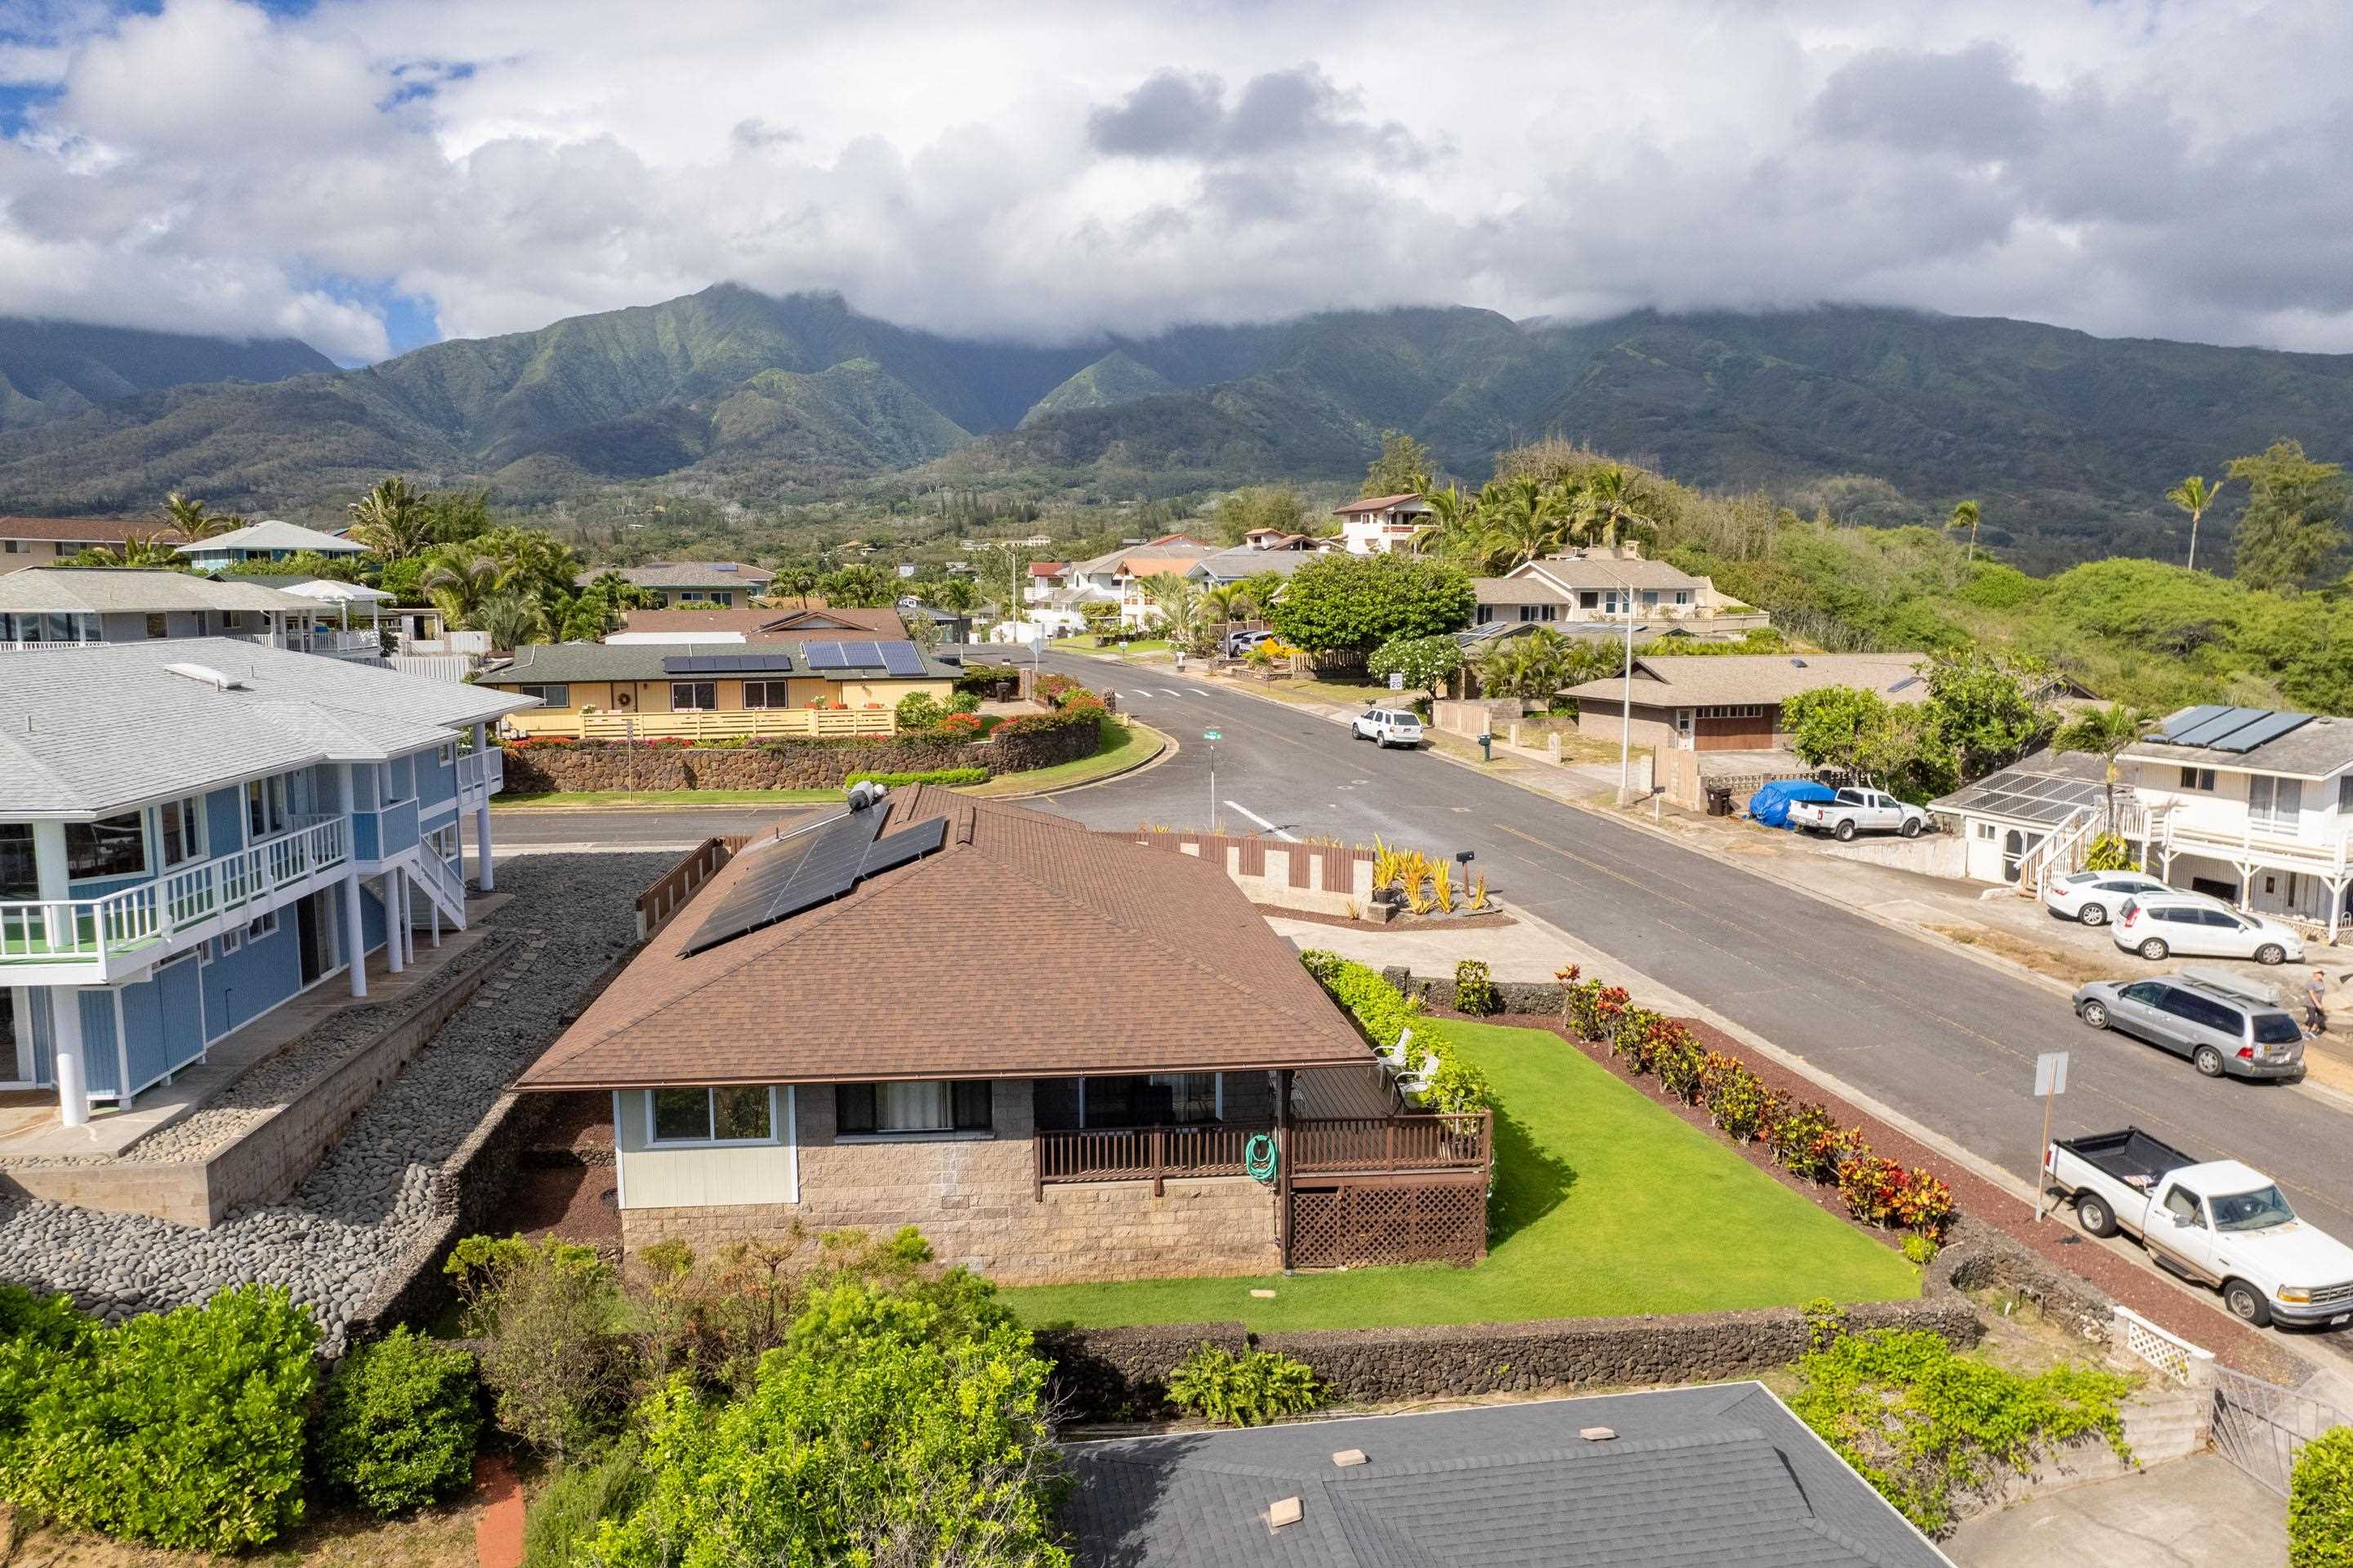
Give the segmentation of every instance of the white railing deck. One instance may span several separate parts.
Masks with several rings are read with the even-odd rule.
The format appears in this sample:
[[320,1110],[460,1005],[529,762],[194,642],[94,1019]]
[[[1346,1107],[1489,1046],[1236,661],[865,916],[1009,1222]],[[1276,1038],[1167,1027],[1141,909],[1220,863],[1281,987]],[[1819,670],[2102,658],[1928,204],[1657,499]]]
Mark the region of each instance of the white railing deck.
[[2267,827],[2259,830],[2251,813],[2240,831],[2182,820],[2179,812],[2168,812],[2165,818],[2160,842],[2169,848],[2194,853],[2205,853],[2286,869],[2309,870],[2341,875],[2353,861],[2353,826],[2340,821],[2333,837],[2306,838],[2292,831],[2284,832]]
[[350,850],[345,818],[332,816],[302,820],[289,831],[211,860],[174,870],[142,883],[95,899],[0,902],[0,973],[12,965],[83,963],[102,970],[108,959],[167,941],[265,899],[279,890],[346,861]]
[[97,647],[100,645],[97,640],[50,640],[47,641],[0,641],[0,652],[34,652]]

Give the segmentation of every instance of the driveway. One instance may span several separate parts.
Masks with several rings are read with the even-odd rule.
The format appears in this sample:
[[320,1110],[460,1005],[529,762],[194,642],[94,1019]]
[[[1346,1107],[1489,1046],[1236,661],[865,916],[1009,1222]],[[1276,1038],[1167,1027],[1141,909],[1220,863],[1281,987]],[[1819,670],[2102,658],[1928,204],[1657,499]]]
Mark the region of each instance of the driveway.
[[2055,1564],[2098,1564],[2102,1568],[2284,1568],[2288,1560],[2284,1500],[2253,1483],[2216,1454],[2204,1453],[2118,1478],[2052,1493],[1966,1522],[1941,1546],[1959,1568],[2043,1568]]

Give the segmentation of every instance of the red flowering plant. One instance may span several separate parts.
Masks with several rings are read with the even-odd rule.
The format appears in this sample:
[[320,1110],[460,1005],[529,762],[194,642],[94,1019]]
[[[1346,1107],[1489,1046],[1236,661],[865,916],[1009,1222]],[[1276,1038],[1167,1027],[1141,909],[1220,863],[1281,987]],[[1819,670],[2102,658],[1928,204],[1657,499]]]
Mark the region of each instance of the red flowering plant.
[[1736,1141],[1746,1142],[1757,1138],[1772,1108],[1774,1097],[1757,1076],[1734,1057],[1719,1053],[1707,1053],[1701,1070],[1700,1098],[1717,1128]]
[[1939,1240],[1957,1210],[1949,1186],[1925,1168],[1915,1168],[1906,1173],[1898,1187],[1892,1211],[1894,1223],[1925,1234],[1933,1240]]
[[1838,1163],[1836,1185],[1852,1217],[1874,1224],[1886,1224],[1893,1222],[1905,1190],[1905,1173],[1899,1162],[1873,1154],[1858,1139],[1858,1149]]
[[939,733],[954,736],[974,736],[986,733],[987,727],[981,716],[976,714],[951,714],[944,717],[935,727]]

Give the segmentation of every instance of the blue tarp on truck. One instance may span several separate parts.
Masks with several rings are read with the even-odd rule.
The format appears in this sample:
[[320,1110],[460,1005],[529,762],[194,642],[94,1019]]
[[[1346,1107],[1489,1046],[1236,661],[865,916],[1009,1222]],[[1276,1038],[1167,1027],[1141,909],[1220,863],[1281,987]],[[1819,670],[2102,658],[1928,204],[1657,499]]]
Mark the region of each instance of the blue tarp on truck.
[[1750,799],[1746,810],[1751,819],[1768,827],[1789,828],[1788,810],[1791,804],[1801,801],[1830,801],[1836,798],[1835,790],[1829,786],[1808,780],[1776,780],[1764,785]]

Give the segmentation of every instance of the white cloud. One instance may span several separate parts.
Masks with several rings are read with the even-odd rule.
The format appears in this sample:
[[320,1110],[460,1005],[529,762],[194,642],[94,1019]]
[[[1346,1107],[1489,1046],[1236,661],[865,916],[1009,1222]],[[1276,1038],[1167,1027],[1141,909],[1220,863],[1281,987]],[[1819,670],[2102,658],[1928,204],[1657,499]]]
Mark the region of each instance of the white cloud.
[[56,0],[0,22],[0,83],[39,88],[0,154],[0,299],[11,310],[236,334],[293,332],[349,358],[385,352],[374,299],[427,297],[450,335],[529,329],[565,313],[650,302],[731,277],[767,289],[836,288],[867,312],[940,330],[1042,337],[1354,305],[1461,301],[1524,315],[1863,300],[2049,320],[2094,330],[2353,351],[2353,188],[2337,165],[2353,127],[2353,12],[2331,0],[2115,0],[2100,6],[1993,0],[1966,7],[1890,7],[1862,0],[1482,7],[1433,27],[1427,9],[1394,4],[1039,5],[987,16],[951,4],[818,8],[721,0],[654,7],[617,0],[332,0],[291,20],[230,0],[167,0],[154,16]]

